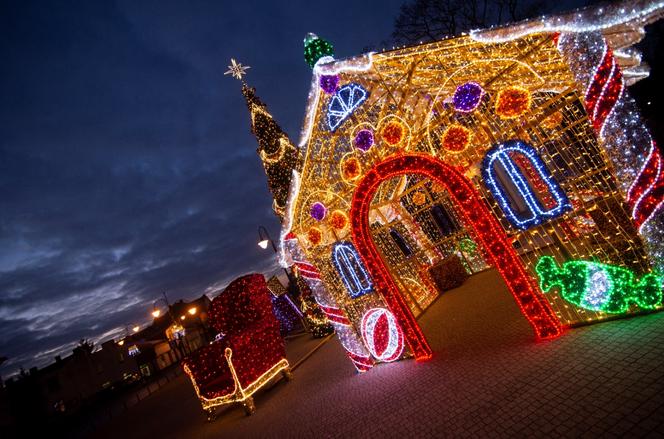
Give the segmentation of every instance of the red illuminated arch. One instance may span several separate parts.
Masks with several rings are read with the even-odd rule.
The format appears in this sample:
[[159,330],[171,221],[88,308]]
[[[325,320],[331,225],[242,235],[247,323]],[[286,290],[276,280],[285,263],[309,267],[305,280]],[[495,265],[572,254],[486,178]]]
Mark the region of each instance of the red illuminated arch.
[[504,231],[480,198],[476,191],[464,176],[450,166],[432,156],[416,153],[394,155],[377,164],[367,172],[355,189],[350,210],[350,215],[353,239],[356,249],[365,262],[377,290],[383,297],[400,324],[417,361],[431,357],[431,349],[419,326],[397,287],[371,238],[369,223],[369,211],[373,197],[382,182],[395,176],[406,174],[417,174],[422,175],[444,186],[460,210],[467,224],[471,226],[480,245],[485,249],[489,262],[499,271],[524,315],[532,325],[538,337],[542,339],[555,338],[561,334],[561,325],[545,298],[540,294],[511,245]]

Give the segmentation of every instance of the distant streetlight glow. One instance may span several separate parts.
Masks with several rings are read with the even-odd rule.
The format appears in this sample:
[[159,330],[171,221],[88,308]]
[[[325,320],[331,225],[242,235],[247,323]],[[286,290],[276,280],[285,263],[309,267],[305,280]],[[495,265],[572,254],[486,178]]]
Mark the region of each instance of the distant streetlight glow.
[[140,329],[141,328],[137,325],[138,326],[134,326],[133,329],[134,332],[138,332]]
[[160,311],[159,309],[155,309],[152,313],[152,314],[154,318],[158,318],[160,315]]
[[193,307],[189,309],[188,312],[191,315],[195,315],[197,311],[197,308],[195,307]]
[[119,341],[118,340],[118,345],[121,346],[125,345],[124,344],[124,339],[123,339]]
[[181,318],[179,319],[184,320],[185,318],[185,316],[183,315],[179,317]]
[[258,242],[258,246],[262,248],[262,249],[266,249],[269,243],[269,241],[268,239],[264,239]]

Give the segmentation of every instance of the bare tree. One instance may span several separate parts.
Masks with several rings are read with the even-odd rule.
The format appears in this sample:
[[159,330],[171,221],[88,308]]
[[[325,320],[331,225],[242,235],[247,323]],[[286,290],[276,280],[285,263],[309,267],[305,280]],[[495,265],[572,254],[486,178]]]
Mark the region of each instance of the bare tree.
[[88,339],[80,339],[78,344],[76,348],[82,352],[89,354],[93,352],[94,346],[94,342]]
[[539,1],[501,0],[411,0],[402,5],[398,16],[395,21],[392,37],[394,43],[407,45],[438,40],[477,28],[483,28],[518,20],[536,15],[542,11],[543,2]]

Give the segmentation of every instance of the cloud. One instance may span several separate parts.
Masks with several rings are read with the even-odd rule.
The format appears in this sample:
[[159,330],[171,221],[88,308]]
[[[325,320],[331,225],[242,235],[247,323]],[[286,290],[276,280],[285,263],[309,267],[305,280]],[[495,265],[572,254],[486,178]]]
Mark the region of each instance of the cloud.
[[68,354],[80,338],[102,339],[123,333],[125,326],[149,322],[152,303],[166,290],[171,300],[190,299],[222,289],[232,279],[247,272],[279,272],[274,254],[256,246],[258,225],[266,225],[276,238],[279,225],[271,210],[271,202],[239,83],[222,75],[231,56],[252,66],[248,79],[293,140],[297,140],[311,73],[303,61],[301,39],[311,29],[333,40],[341,56],[358,54],[363,46],[387,36],[401,0],[389,0],[378,13],[368,5],[349,3],[346,8],[328,7],[325,15],[305,1],[240,3],[209,1],[190,3],[163,1],[76,2],[70,3],[17,2],[4,6],[0,19],[3,64],[0,75],[0,259],[0,355],[11,358],[0,369],[5,377],[22,366],[45,365],[57,354]]

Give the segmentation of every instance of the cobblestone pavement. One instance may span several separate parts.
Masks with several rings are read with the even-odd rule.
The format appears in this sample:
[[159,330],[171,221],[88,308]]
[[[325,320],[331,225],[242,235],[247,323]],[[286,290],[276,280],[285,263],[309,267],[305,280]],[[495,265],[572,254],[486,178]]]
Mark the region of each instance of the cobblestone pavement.
[[664,312],[572,329],[554,341],[538,342],[496,272],[492,270],[471,277],[462,288],[445,293],[419,321],[435,352],[431,360],[423,363],[407,360],[379,366],[364,374],[358,375],[334,339],[323,346],[296,370],[294,382],[282,381],[256,396],[257,413],[247,418],[241,408],[223,409],[215,422],[206,423],[189,382],[180,378],[101,431],[96,432],[95,437],[149,438],[288,437],[555,437],[658,437],[664,430]]

